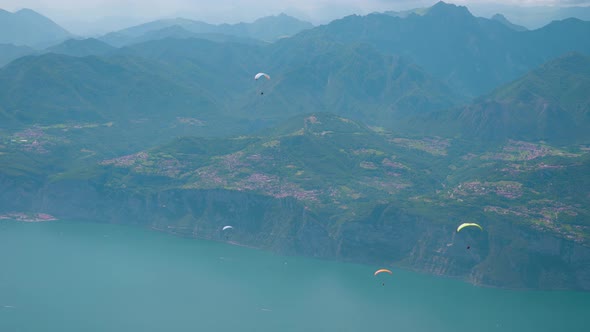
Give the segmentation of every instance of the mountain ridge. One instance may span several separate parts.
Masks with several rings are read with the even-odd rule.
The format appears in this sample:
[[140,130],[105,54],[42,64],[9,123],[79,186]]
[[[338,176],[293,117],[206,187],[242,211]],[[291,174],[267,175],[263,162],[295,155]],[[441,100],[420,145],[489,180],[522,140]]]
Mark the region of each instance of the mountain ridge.
[[286,36],[290,36],[306,29],[313,28],[312,24],[284,14],[274,16],[269,16],[260,18],[251,23],[223,24],[216,25],[184,18],[166,19],[149,22],[140,25],[109,33],[99,38],[101,40],[118,47],[128,45],[138,38],[146,40],[146,36],[151,32],[173,26],[178,26],[190,32],[198,34],[219,34],[254,39],[266,42],[272,42]]
[[73,35],[61,27],[50,19],[30,9],[22,9],[13,13],[3,11],[0,16],[0,44],[14,44],[18,46],[27,46],[37,48],[42,48],[57,43],[71,37]]
[[383,14],[370,14],[365,16],[351,15],[322,26],[302,32],[293,38],[322,38],[345,43],[368,43],[373,45],[383,53],[406,56],[430,73],[455,88],[460,92],[475,96],[489,92],[496,86],[510,81],[552,58],[571,51],[590,54],[590,42],[584,37],[590,35],[590,23],[574,19],[554,22],[543,28],[531,31],[516,31],[497,21],[473,16],[467,9],[439,2],[422,15],[411,15],[400,17]]

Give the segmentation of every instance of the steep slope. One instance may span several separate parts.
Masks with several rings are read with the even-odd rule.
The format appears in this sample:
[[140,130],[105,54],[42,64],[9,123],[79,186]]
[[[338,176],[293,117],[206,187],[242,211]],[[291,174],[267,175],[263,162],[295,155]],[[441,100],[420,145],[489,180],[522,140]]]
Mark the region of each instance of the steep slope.
[[29,9],[23,9],[13,13],[8,12],[0,9],[0,43],[5,43],[19,45],[24,45],[34,47],[42,47],[70,38],[71,34],[46,17],[35,12]]
[[590,61],[590,57],[576,53],[572,53],[551,61],[532,71],[518,80],[498,88],[490,94],[480,98],[473,104],[463,109],[459,118],[463,122],[464,131],[467,136],[495,140],[502,140],[507,138],[537,140],[545,140],[564,143],[590,142],[590,135],[587,129],[590,125]]

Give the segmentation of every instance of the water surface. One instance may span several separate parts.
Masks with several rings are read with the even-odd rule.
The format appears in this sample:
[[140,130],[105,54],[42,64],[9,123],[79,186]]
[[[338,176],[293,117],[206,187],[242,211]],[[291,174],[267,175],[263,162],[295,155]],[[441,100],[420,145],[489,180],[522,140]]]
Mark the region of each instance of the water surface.
[[207,241],[179,238],[157,232],[124,226],[70,222],[24,223],[0,219],[0,332],[131,331],[368,331],[375,329],[390,331],[484,332],[489,331],[590,331],[590,292],[565,292],[515,291],[476,287],[460,281],[393,269],[394,275],[372,276],[376,266],[366,266],[295,257],[286,257],[262,251]]

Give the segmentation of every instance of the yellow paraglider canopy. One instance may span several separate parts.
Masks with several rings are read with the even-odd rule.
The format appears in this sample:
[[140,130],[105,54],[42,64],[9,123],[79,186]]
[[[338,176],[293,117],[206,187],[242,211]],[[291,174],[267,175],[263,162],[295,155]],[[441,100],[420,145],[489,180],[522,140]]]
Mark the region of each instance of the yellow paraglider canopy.
[[380,269],[374,272],[374,274],[375,276],[381,273],[385,273],[383,272],[387,273],[392,274],[392,272],[390,270],[386,269]]
[[483,231],[483,229],[479,224],[475,223],[464,223],[460,225],[459,225],[457,229],[457,233],[458,232],[464,228],[467,227],[476,227]]

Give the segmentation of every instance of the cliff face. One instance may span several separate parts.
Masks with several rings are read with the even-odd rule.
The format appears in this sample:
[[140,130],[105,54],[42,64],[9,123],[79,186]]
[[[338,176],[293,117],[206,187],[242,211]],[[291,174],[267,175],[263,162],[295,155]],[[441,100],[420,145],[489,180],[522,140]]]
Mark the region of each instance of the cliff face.
[[499,220],[490,223],[485,232],[456,233],[455,226],[419,217],[390,207],[376,218],[343,224],[338,238],[337,257],[347,260],[367,263],[396,265],[424,272],[460,278],[477,285],[512,288],[556,289],[577,289],[590,290],[590,248],[518,225]]
[[[321,223],[318,217],[308,211],[293,199],[276,199],[261,195],[225,190],[172,190],[155,193],[133,193],[126,191],[106,192],[100,187],[94,187],[90,184],[72,181],[50,185],[39,191],[38,197],[31,202],[34,210],[43,211],[63,218],[124,224],[133,224],[182,236],[230,242],[241,245],[271,250],[290,255],[298,254],[319,257],[334,257],[333,241],[328,236],[327,225]],[[235,229],[226,231],[220,230],[226,225],[232,225]]]
[[[15,185],[11,194],[4,190],[2,198],[11,197],[11,201],[28,210],[46,212],[62,218],[136,225],[187,237],[202,238],[269,250],[290,255],[301,255],[383,266],[399,266],[423,272],[459,278],[478,285],[514,288],[565,289],[590,290],[590,248],[518,225],[500,221],[491,222],[484,232],[455,232],[455,216],[443,216],[453,222],[424,217],[410,210],[389,205],[376,206],[371,214],[357,220],[341,223],[332,222],[328,217],[315,214],[293,199],[279,199],[243,192],[220,190],[171,190],[154,193],[143,193],[124,190],[110,191],[83,181],[61,181],[40,188],[35,197],[25,196]],[[227,224],[235,228],[226,232],[220,229]],[[8,188],[9,181],[4,178],[3,188]]]

